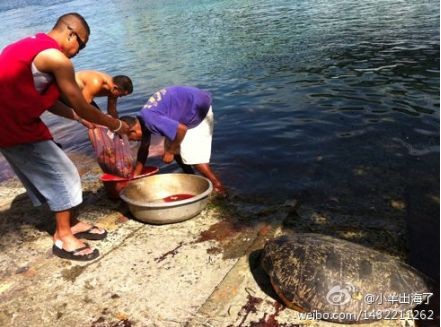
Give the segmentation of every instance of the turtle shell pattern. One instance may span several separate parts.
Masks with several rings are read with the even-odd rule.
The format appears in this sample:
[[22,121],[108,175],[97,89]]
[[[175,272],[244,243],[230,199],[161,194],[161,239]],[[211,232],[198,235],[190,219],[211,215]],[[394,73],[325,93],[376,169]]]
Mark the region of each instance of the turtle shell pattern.
[[[358,244],[320,234],[306,233],[301,233],[288,236],[282,236],[267,242],[263,250],[261,259],[262,267],[269,276],[272,285],[278,295],[287,306],[303,312],[339,313],[338,317],[326,320],[347,323],[355,323],[360,317],[365,322],[384,317],[388,314],[405,311],[415,306],[411,296],[430,295],[430,291],[426,278],[415,269],[391,256]],[[344,316],[340,313],[350,313]],[[360,312],[364,315],[359,316]]]

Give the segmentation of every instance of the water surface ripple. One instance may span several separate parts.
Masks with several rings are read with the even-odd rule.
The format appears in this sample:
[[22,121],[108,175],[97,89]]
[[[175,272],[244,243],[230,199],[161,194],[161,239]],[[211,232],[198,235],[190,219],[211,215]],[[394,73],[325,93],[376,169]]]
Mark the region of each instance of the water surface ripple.
[[[325,0],[305,1],[277,0],[259,1],[241,0],[165,1],[91,0],[61,1],[29,1],[3,1],[0,7],[2,46],[30,33],[49,30],[57,16],[67,11],[78,11],[86,17],[93,31],[88,46],[74,61],[76,69],[94,69],[131,76],[135,85],[134,94],[120,100],[120,112],[135,113],[155,90],[170,84],[189,84],[210,90],[214,96],[215,126],[212,161],[214,168],[235,193],[266,195],[271,198],[289,198],[303,192],[363,196],[367,194],[380,197],[379,190],[400,197],[405,187],[411,187],[415,178],[432,181],[434,190],[439,182],[439,1],[363,0]],[[56,138],[74,158],[79,166],[94,158],[85,131],[77,125],[45,115]],[[0,166],[2,179],[13,175],[2,159]]]

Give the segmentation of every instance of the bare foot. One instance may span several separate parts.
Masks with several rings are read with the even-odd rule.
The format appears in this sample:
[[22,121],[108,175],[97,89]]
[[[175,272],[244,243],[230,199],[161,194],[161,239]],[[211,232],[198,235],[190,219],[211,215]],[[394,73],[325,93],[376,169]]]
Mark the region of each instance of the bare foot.
[[75,234],[87,231],[92,234],[104,234],[105,232],[105,230],[101,228],[97,227],[85,222],[79,221],[73,226],[71,226],[72,235],[73,234]]
[[68,235],[63,237],[59,237],[56,233],[53,238],[55,244],[65,250],[70,252],[83,247],[87,247],[86,248],[82,250],[75,253],[75,255],[79,255],[79,256],[91,254],[94,250],[86,245],[86,244],[78,239],[72,235]]
[[214,195],[217,197],[222,198],[226,198],[228,197],[228,193],[227,191],[222,184],[218,184],[214,185]]

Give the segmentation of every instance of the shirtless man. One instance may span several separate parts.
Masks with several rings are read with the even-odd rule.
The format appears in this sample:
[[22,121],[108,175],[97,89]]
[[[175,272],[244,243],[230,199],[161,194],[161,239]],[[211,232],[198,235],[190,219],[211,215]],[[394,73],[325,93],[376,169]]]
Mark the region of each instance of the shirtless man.
[[133,87],[131,79],[124,75],[119,75],[112,77],[105,73],[91,70],[77,71],[75,77],[77,83],[81,90],[86,101],[99,108],[93,100],[96,97],[108,97],[107,106],[107,113],[113,117],[118,118],[117,108],[116,107],[118,97],[125,96],[133,92]]

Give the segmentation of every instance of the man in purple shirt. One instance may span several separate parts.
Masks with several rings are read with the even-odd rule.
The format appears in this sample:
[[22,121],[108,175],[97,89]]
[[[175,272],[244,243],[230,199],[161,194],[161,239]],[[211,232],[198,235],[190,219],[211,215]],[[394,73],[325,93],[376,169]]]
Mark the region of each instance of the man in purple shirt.
[[214,122],[211,104],[212,100],[209,93],[200,89],[189,86],[171,86],[160,90],[152,95],[136,117],[125,116],[120,118],[128,124],[130,128],[128,136],[130,140],[142,142],[138,152],[137,162],[134,172],[134,176],[139,175],[147,159],[152,134],[164,136],[165,140],[164,153],[162,158],[165,163],[170,163],[175,159],[186,173],[193,173],[192,166],[212,182],[215,192],[222,196],[226,196],[227,192],[219,179],[212,170],[209,164],[211,153],[211,146]]

